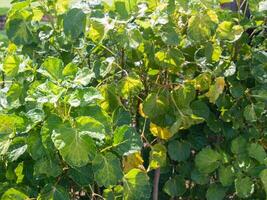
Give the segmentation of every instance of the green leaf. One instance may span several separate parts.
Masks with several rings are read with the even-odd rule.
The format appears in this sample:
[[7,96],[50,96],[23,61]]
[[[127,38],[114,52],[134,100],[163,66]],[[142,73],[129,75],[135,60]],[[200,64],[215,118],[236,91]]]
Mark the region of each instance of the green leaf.
[[37,71],[48,77],[55,80],[61,80],[63,79],[62,72],[64,68],[64,64],[63,64],[62,60],[59,59],[54,57],[47,57],[49,58],[45,59],[44,63],[42,64],[42,68]]
[[196,155],[195,162],[196,166],[200,172],[205,173],[207,174],[212,172],[215,170],[219,167],[221,157],[219,153],[212,149],[208,147],[207,147],[203,149]]
[[161,37],[163,41],[166,45],[170,45],[174,46],[175,45],[179,45],[180,39],[178,34],[175,30],[171,25],[166,25],[168,26],[164,26],[161,30]]
[[251,196],[254,192],[254,184],[252,180],[248,177],[243,177],[245,178],[237,178],[235,181],[235,186],[236,192],[238,197],[243,198],[247,198]]
[[20,130],[24,128],[25,123],[24,119],[20,117],[15,115],[1,114],[0,115],[0,134],[9,134],[17,130]]
[[118,185],[113,188],[107,189],[106,188],[103,192],[103,196],[105,199],[106,200],[111,200],[120,199],[123,195],[123,187],[122,185]]
[[253,76],[257,81],[258,82],[264,84],[264,83],[266,84],[267,82],[265,78],[263,77],[267,76],[266,68],[264,64],[257,64],[255,65],[254,63],[254,67],[251,69],[251,73]]
[[203,185],[207,184],[209,181],[209,176],[207,174],[201,173],[196,169],[193,169],[192,173],[191,171],[191,178],[194,182],[198,184]]
[[226,194],[226,190],[221,186],[216,184],[212,184],[208,189],[206,195],[207,200],[223,200]]
[[150,181],[148,175],[144,172],[138,169],[133,169],[127,173],[124,177],[123,181],[124,195],[124,199],[139,200],[146,200],[150,199],[151,194],[151,190]]
[[209,119],[210,111],[209,106],[208,108],[207,104],[200,100],[197,100],[191,103],[191,107],[193,111],[193,114],[199,117],[201,117],[207,120]]
[[177,89],[173,91],[173,97],[175,101],[175,102],[179,109],[188,109],[189,106],[191,102],[195,99],[196,95],[196,91],[193,85],[189,84],[184,84],[186,85],[183,85]]
[[163,191],[169,195],[169,196],[174,197],[182,196],[186,191],[185,179],[184,181],[183,177],[180,176],[176,176],[170,179],[164,184]]
[[137,29],[130,29],[128,32],[129,42],[129,46],[134,49],[135,49],[139,47],[143,40],[141,32]]
[[35,101],[41,104],[47,103],[47,102],[51,103],[55,103],[59,101],[60,97],[65,93],[66,89],[62,87],[61,87],[56,84],[52,82],[47,80],[45,83],[39,85],[31,91],[31,94],[26,98],[28,102],[29,101]]
[[232,166],[226,166],[228,167],[221,166],[219,170],[219,179],[222,185],[225,186],[231,186],[234,180],[234,170]]
[[240,136],[241,137],[235,138],[237,139],[232,140],[231,145],[231,151],[235,154],[242,154],[246,153],[247,147],[247,143],[246,139]]
[[157,144],[153,146],[150,152],[149,163],[149,168],[152,169],[156,169],[160,167],[164,167],[166,164],[166,160],[167,154],[166,156],[167,151],[164,145],[160,144]]
[[247,105],[244,110],[244,113],[243,114],[246,120],[250,122],[254,122],[257,121],[257,116],[255,111],[255,107],[254,104],[250,104],[252,105]]
[[117,126],[130,125],[132,122],[132,120],[130,112],[125,110],[124,108],[120,107],[119,107],[113,112],[112,119],[114,126],[119,127]]
[[255,159],[260,163],[263,164],[267,154],[266,153],[264,149],[260,144],[254,143],[252,144],[250,144],[248,148],[248,150],[249,156]]
[[160,96],[156,94],[152,93],[154,94],[150,94],[146,99],[143,104],[143,110],[146,115],[150,118],[152,118],[156,115],[153,113],[157,113],[159,115],[165,112],[167,107],[166,103],[166,99],[162,96]]
[[34,167],[34,173],[37,175],[45,175],[48,177],[55,177],[59,176],[62,172],[62,168],[61,168],[59,159],[56,157],[48,155],[45,155],[40,159],[35,162]]
[[70,197],[68,193],[65,189],[65,188],[57,184],[58,185],[47,184],[42,190],[37,199],[38,200],[70,200]]
[[7,96],[8,103],[9,102],[11,103],[15,101],[19,98],[23,91],[22,92],[23,87],[19,84],[17,83],[13,83],[9,89],[6,96]]
[[80,167],[85,166],[90,160],[91,162],[94,157],[96,152],[96,147],[93,140],[87,132],[80,131],[71,127],[67,124],[62,124],[59,128],[53,131],[52,136],[51,136],[55,146],[59,151],[64,160],[71,166],[76,167]]
[[13,140],[13,144],[14,142],[15,144],[10,146],[8,150],[7,157],[10,162],[14,162],[18,160],[19,158],[20,157],[25,153],[27,149],[27,145],[21,144],[18,143],[17,145],[15,141],[17,140]]
[[72,63],[67,64],[63,70],[62,73],[63,76],[68,77],[74,77],[78,71],[78,66],[75,64],[71,62]]
[[93,171],[91,165],[86,165],[86,166],[79,168],[73,168],[69,169],[68,174],[69,177],[79,185],[82,186],[88,186],[88,185],[93,183],[94,178],[93,175]]
[[17,18],[13,19],[7,23],[6,30],[7,35],[10,40],[17,45],[27,45],[32,43],[33,41],[33,34],[31,29],[30,28],[29,23],[22,19],[18,19]]
[[108,187],[112,185],[116,185],[118,181],[120,181],[121,180],[123,176],[121,167],[120,166],[120,162],[118,158],[113,154],[112,153],[108,153],[104,155],[98,153],[93,161],[93,166],[94,176],[96,181],[99,186],[103,186]]
[[130,127],[126,125],[122,126],[117,128],[116,129],[114,133],[113,146],[117,147],[116,148],[116,151],[121,155],[127,155],[140,151],[142,147],[142,143],[140,137],[140,136],[133,127]]
[[129,16],[129,14],[126,8],[126,3],[125,1],[117,0],[112,2],[114,2],[113,8],[114,7],[116,12],[117,12],[119,17],[122,19],[127,19]]
[[264,189],[267,196],[267,169],[265,169],[262,171],[261,172],[259,176],[261,180],[264,187]]
[[123,98],[129,98],[131,96],[139,95],[137,94],[142,90],[143,86],[142,81],[141,83],[140,77],[131,75],[132,76],[127,76],[122,79],[119,83],[119,91]]
[[30,198],[25,194],[20,191],[13,188],[8,189],[3,195],[2,194],[1,200],[26,200]]
[[78,38],[83,32],[84,34],[86,23],[86,16],[84,12],[80,9],[76,8],[72,8],[74,9],[69,10],[64,17],[63,24],[64,29],[64,33],[74,39]]
[[145,100],[143,103],[143,111],[148,118],[150,118],[152,122],[157,121],[155,122],[162,121],[160,118],[164,117],[165,114],[167,114],[168,108],[168,100],[162,95],[154,93],[151,93]]
[[86,87],[88,88],[78,89],[77,89],[73,92],[66,98],[69,104],[73,107],[84,107],[89,105],[87,104],[95,103],[99,100],[102,100],[103,98],[101,94],[96,88],[92,87]]
[[158,65],[163,68],[168,70],[169,71],[173,73],[177,73],[180,69],[185,60],[183,53],[178,49],[173,48],[173,49],[168,50],[166,51],[162,50],[158,51],[155,55],[155,60]]
[[98,139],[96,140],[102,141],[104,140],[106,136],[105,129],[104,125],[95,119],[91,117],[85,116],[81,116],[77,118],[76,117],[77,127],[78,131],[83,134],[87,134],[89,136],[93,139]]
[[89,114],[87,113],[90,113],[90,117],[96,120],[103,125],[104,125],[105,129],[105,135],[107,135],[112,132],[112,120],[110,116],[103,110],[102,111],[101,107],[95,104],[91,104],[84,107],[80,107],[75,111],[77,111],[75,116],[85,116]]
[[181,142],[174,140],[170,142],[168,146],[168,153],[171,159],[179,162],[184,161],[186,161],[190,156],[190,145],[189,143]]
[[13,55],[9,55],[11,56],[7,56],[4,60],[3,67],[3,71],[5,72],[6,76],[11,77],[13,77],[17,75],[19,68],[20,61],[18,57]]
[[91,81],[93,77],[94,79],[94,74],[92,70],[88,68],[81,68],[83,69],[79,69],[74,80],[75,87],[76,86],[87,86]]

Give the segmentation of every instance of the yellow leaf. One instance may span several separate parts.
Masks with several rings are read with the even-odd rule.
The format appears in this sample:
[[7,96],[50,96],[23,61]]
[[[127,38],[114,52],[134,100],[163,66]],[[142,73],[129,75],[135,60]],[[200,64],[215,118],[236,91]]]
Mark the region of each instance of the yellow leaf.
[[8,48],[7,49],[8,53],[12,53],[16,51],[17,50],[17,46],[13,43],[9,43]]
[[153,123],[150,123],[150,130],[152,134],[156,137],[161,138],[159,139],[164,139],[166,140],[170,138],[174,135],[174,133],[170,133],[172,132],[167,128],[163,128]]
[[32,10],[33,14],[32,20],[35,21],[41,21],[44,15],[43,11],[38,7],[34,7]]
[[121,94],[123,98],[130,98],[128,97],[134,95],[138,95],[138,94],[143,87],[143,85],[139,77],[137,76],[128,76],[124,78],[120,81],[119,88],[120,94]]
[[140,169],[145,170],[143,164],[144,161],[143,160],[140,152],[136,152],[136,153],[131,154],[124,157],[123,158],[123,169],[125,173],[126,173],[135,168],[136,168]]
[[141,104],[143,103],[139,104],[139,113],[143,118],[147,118],[147,117],[143,111],[143,104]]
[[225,86],[225,82],[224,77],[219,77],[216,79],[216,83],[215,83],[218,93],[220,93],[220,95],[223,91]]
[[215,11],[211,10],[210,9],[207,13],[207,14],[210,18],[212,22],[213,21],[215,23],[219,23],[218,17]]
[[225,82],[224,77],[218,77],[217,79],[216,77],[215,84],[210,87],[209,92],[205,95],[210,99],[208,100],[212,103],[215,103],[219,96],[223,93],[225,85]]
[[161,144],[157,144],[153,146],[150,152],[149,160],[149,170],[152,169],[157,169],[157,168],[165,166],[166,164],[167,150],[165,146]]
[[219,0],[220,4],[231,3],[234,1],[232,0],[220,0],[220,2]]
[[56,9],[56,11],[59,13],[57,14],[62,14],[68,9],[69,5],[69,0],[57,0],[55,5]]

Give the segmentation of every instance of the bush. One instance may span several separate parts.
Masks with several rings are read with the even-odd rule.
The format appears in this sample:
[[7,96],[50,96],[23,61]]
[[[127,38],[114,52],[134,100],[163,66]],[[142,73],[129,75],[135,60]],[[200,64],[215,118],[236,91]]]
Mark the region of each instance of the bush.
[[171,199],[169,198],[218,200],[225,199],[264,199],[267,191],[267,164],[266,159],[267,137],[266,109],[267,93],[266,12],[262,2],[259,10],[255,2],[251,9],[252,17],[248,20],[241,12],[235,13],[219,9],[219,5],[210,1],[136,0],[123,1],[115,0],[113,4],[93,2],[80,4],[68,9],[68,0],[45,1],[13,1],[12,7],[9,11],[6,31],[9,41],[8,46],[1,50],[0,131],[0,190],[1,200],[36,198],[41,200],[56,199],[126,199],[130,200],[151,199]]

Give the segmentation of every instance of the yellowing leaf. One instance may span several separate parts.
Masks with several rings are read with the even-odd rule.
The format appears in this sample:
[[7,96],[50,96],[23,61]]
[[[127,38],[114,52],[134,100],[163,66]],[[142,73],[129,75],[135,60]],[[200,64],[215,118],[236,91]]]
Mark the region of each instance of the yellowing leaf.
[[33,13],[33,15],[32,20],[35,21],[41,21],[44,15],[43,10],[42,12],[41,8],[37,7],[34,7],[32,11]]
[[213,21],[215,23],[219,23],[218,17],[215,11],[211,10],[210,9],[207,13],[207,14],[210,18],[212,22]]
[[211,82],[211,74],[209,73],[204,73],[200,74],[200,75],[196,77],[195,82],[195,88],[200,91],[204,91],[209,89]]
[[157,144],[153,146],[150,152],[150,154],[149,161],[150,159],[149,165],[149,169],[156,169],[160,167],[162,167],[166,165],[166,157],[167,157],[166,153],[167,151],[165,146],[161,144]]
[[210,99],[208,100],[212,103],[215,103],[219,96],[223,93],[225,85],[225,82],[224,77],[218,77],[217,79],[216,77],[215,84],[211,86],[209,92],[205,95]]
[[120,101],[118,97],[117,96],[116,86],[114,84],[111,84],[107,85],[103,85],[100,89],[100,91],[104,99],[100,104],[102,109],[108,111],[113,111],[117,108],[120,103]]
[[104,37],[106,33],[105,26],[99,21],[95,20],[91,20],[90,23],[90,29],[89,27],[90,31],[88,33],[88,37],[93,40],[93,41],[97,43],[101,42],[101,41]]
[[124,157],[123,158],[123,169],[125,173],[126,173],[135,168],[144,169],[143,165],[143,161],[144,162],[140,152],[136,152],[136,153],[131,154]]
[[220,4],[231,3],[234,1],[232,0],[220,0],[220,2],[219,0]]
[[166,140],[172,137],[174,133],[173,133],[167,128],[163,128],[153,123],[150,123],[150,130],[152,134],[156,137],[161,138],[159,139],[164,139]]
[[69,0],[57,0],[55,5],[56,7],[56,11],[57,9],[58,14],[62,14],[68,9],[69,5]]
[[244,30],[242,26],[238,25],[234,25],[234,23],[229,21],[222,21],[224,22],[220,23],[217,29],[217,34],[218,38],[222,39],[223,40],[228,40],[232,42],[233,42],[239,39],[241,36]]
[[7,49],[8,53],[12,53],[16,51],[17,50],[17,46],[13,43],[11,43],[9,44]]
[[198,13],[198,14],[192,16],[189,20],[188,24],[187,35],[189,38],[191,40],[198,43],[207,41],[212,35],[213,30],[212,30],[214,25],[215,25],[213,20],[215,20],[214,16],[213,15],[213,19],[208,15],[206,15]]
[[214,47],[212,55],[212,60],[216,62],[217,62],[221,59],[220,58],[222,51],[219,45],[218,45],[214,46]]
[[138,76],[128,76],[124,78],[120,81],[119,90],[119,91],[122,96],[122,97],[127,98],[130,96],[136,95],[140,92],[143,87],[143,85],[141,81]]
[[16,75],[18,73],[20,61],[18,57],[17,56],[9,55],[11,56],[7,56],[4,61],[3,66],[3,70],[7,76],[11,77]]
[[141,104],[143,103],[139,104],[139,113],[142,117],[147,118],[147,117],[143,111],[143,104]]

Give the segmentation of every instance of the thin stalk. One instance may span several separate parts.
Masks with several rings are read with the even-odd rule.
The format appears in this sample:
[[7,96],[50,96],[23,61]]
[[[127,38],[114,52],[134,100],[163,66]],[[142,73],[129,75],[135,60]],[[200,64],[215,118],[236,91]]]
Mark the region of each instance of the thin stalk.
[[153,200],[158,200],[158,188],[159,184],[160,172],[160,168],[159,168],[155,170],[154,175],[153,191]]

